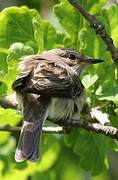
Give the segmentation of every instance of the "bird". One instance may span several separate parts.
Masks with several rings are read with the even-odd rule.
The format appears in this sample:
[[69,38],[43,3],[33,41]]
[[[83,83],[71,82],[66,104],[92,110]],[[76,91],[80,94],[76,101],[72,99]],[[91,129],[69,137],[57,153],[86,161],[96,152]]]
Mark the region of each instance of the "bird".
[[16,162],[21,162],[27,160],[34,162],[38,161],[40,158],[40,144],[43,124],[48,117],[54,119],[55,123],[61,121],[71,121],[72,118],[78,118],[81,111],[86,98],[84,94],[84,87],[81,81],[80,76],[82,71],[86,65],[100,63],[104,61],[100,59],[95,59],[88,56],[84,55],[77,51],[73,49],[67,48],[54,48],[56,49],[47,50],[37,55],[33,55],[22,57],[19,65],[20,73],[16,80],[12,83],[12,88],[16,93],[18,103],[22,111],[23,118],[23,122],[19,139],[15,154],[15,158]]

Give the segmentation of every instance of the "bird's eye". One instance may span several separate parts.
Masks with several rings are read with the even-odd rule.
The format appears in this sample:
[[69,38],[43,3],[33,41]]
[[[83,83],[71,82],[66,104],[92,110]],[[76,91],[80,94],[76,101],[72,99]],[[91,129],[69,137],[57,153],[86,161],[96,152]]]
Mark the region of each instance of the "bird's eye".
[[76,59],[76,56],[73,54],[69,54],[68,58],[74,60]]
[[63,53],[65,54],[61,54],[60,56],[65,58],[69,58],[71,60],[75,60],[76,59],[76,55],[75,54]]

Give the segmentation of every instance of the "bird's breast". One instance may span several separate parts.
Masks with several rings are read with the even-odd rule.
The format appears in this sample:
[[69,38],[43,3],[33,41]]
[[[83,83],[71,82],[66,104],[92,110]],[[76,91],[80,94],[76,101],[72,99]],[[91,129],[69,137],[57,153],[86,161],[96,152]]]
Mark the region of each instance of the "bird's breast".
[[67,120],[74,118],[75,119],[79,119],[80,115],[80,111],[81,112],[86,101],[86,97],[84,93],[82,93],[79,97],[75,97],[70,99],[64,98],[52,98],[51,102],[49,106],[48,112],[49,118],[55,121],[55,122],[61,119],[66,119],[64,120],[68,119]]

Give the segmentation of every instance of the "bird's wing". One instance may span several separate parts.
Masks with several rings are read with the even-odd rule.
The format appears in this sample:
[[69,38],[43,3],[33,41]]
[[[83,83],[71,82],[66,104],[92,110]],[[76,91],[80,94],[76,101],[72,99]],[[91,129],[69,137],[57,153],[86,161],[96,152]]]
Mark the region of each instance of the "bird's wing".
[[18,145],[16,151],[15,155],[15,159],[17,162],[21,162],[25,160],[26,159],[28,159],[32,161],[36,161],[39,159],[40,149],[40,137],[41,139],[42,128],[44,121],[46,117],[47,107],[48,107],[49,99],[43,98],[45,97],[38,97],[37,95],[29,94],[23,98],[23,125],[22,127]]
[[13,83],[13,89],[23,91],[21,92],[26,92],[44,95],[51,96],[69,97],[73,96],[74,93],[75,95],[75,91],[81,91],[81,90],[83,87],[75,71],[59,59],[53,60],[41,59],[37,57],[37,60],[35,56],[35,60],[34,58],[28,59],[28,62],[24,61],[24,65],[25,64],[21,70],[21,74],[17,80]]

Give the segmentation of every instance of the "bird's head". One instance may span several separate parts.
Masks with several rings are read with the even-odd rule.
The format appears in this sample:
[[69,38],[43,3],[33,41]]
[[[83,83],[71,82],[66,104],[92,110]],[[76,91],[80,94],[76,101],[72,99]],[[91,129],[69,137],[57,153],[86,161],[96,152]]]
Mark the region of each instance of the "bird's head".
[[42,54],[45,58],[45,56],[51,58],[56,58],[58,62],[58,59],[60,59],[65,63],[75,70],[76,70],[76,72],[80,73],[83,68],[87,65],[100,63],[104,61],[100,59],[97,59],[84,55],[79,52],[69,48],[61,48],[59,49],[54,49],[46,51]]

